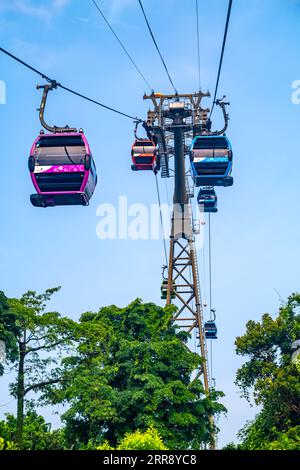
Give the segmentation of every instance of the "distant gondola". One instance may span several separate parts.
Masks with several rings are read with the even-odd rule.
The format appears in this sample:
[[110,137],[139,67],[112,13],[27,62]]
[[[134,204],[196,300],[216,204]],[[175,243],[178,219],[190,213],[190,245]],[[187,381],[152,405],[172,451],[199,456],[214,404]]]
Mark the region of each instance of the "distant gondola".
[[233,179],[231,175],[232,169],[232,157],[233,157],[231,145],[228,139],[225,135],[219,136],[207,135],[195,136],[190,151],[191,167],[193,178],[196,186],[232,186],[233,182]]
[[[164,280],[161,285],[161,299],[167,299],[168,285],[168,280]],[[176,293],[175,295],[176,289],[176,285],[174,281],[173,282],[173,288],[171,292],[171,299],[175,299],[176,297]]]
[[204,326],[205,336],[208,339],[217,339],[217,329],[216,324],[214,320],[209,320],[211,321],[207,321]]
[[157,154],[156,145],[152,140],[146,139],[137,139],[134,143],[132,147],[132,151],[131,152],[133,165],[130,167],[134,171],[151,171],[156,172]]
[[201,210],[203,207],[203,212],[208,213],[215,213],[218,211],[217,206],[217,196],[215,191],[213,187],[209,187],[207,188],[201,188],[197,197],[198,205],[199,203]]

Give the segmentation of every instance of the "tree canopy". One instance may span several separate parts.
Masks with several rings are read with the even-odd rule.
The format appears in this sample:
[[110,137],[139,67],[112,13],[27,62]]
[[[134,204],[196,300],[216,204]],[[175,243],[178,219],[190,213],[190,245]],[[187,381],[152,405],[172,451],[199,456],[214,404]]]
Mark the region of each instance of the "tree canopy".
[[57,292],[59,288],[47,289],[43,294],[38,294],[34,291],[28,291],[19,299],[8,299],[0,292],[0,333],[6,343],[7,353],[7,362],[13,365],[16,373],[16,381],[11,384],[11,393],[17,400],[17,422],[16,439],[19,447],[22,448],[25,399],[30,392],[41,393],[50,385],[61,380],[61,374],[60,363],[61,359],[71,346],[75,337],[76,325],[71,319],[61,317],[58,312],[47,312],[46,307],[53,294]]
[[141,432],[138,430],[132,433],[127,433],[123,438],[118,444],[116,448],[111,447],[106,440],[103,445],[98,447],[97,450],[168,450],[164,444],[162,438],[159,433],[154,427],[149,427],[145,432]]
[[[62,450],[66,448],[65,443],[64,430],[62,429],[51,431],[51,425],[45,421],[43,417],[37,414],[34,410],[29,410],[24,416],[22,443],[22,449],[27,450]],[[17,428],[18,424],[15,416],[11,414],[7,414],[5,420],[0,421],[0,435],[4,442],[13,443],[16,441]],[[17,448],[16,444],[13,445]]]
[[246,362],[242,366],[237,373],[236,383],[240,387],[243,396],[250,400],[252,392],[256,404],[263,408],[253,423],[247,424],[240,434],[245,449],[277,448],[284,445],[289,438],[295,441],[290,445],[299,448],[300,410],[300,376],[297,363],[292,361],[292,344],[300,338],[300,294],[293,294],[288,299],[287,303],[280,307],[278,316],[274,318],[269,314],[263,314],[261,322],[249,321],[246,328],[246,333],[236,339],[236,349],[238,354],[247,358]]
[[[48,303],[59,288],[53,288],[39,294],[34,291],[28,291],[19,299],[7,299],[4,294],[0,294],[0,334],[7,347],[7,362],[15,368],[16,380],[10,386],[11,394],[17,399],[17,416],[8,415],[6,421],[0,422],[0,437],[6,442],[12,442],[20,449],[41,449],[48,445],[73,449],[94,448],[105,444],[114,448],[128,436],[135,436],[134,440],[144,442],[144,434],[155,429],[158,434],[152,436],[154,440],[160,435],[163,445],[170,449],[198,449],[201,445],[210,443],[214,430],[212,417],[226,410],[218,401],[223,393],[212,390],[206,395],[201,380],[196,377],[195,371],[202,368],[202,360],[199,355],[190,351],[187,345],[189,334],[178,331],[172,320],[175,309],[172,305],[164,308],[137,299],[125,308],[120,308],[114,305],[101,308],[98,312],[85,312],[77,322],[47,310]],[[44,419],[36,413],[37,406],[63,404],[66,410],[62,416],[65,427],[56,434],[49,431]],[[31,396],[36,392],[36,400]]]
[[115,306],[105,307],[95,313],[89,312],[82,315],[80,322],[89,335],[80,341],[77,355],[65,361],[66,373],[72,375],[72,380],[60,383],[52,390],[51,401],[68,403],[69,409],[63,416],[69,441],[84,446],[90,441],[100,444],[107,440],[113,447],[128,433],[138,430],[145,431],[153,425],[158,430],[168,448],[178,449],[199,448],[200,444],[209,442],[211,438],[210,416],[224,411],[224,407],[216,401],[221,394],[213,391],[210,397],[205,395],[201,381],[192,379],[193,371],[200,366],[201,361],[198,355],[189,351],[182,341],[182,336],[177,331],[171,321],[174,307],[161,308],[151,303],[143,304],[141,300],[136,300],[127,307],[119,308]]
[[[20,333],[20,328],[16,320],[16,316],[12,310],[11,311],[9,300],[1,290],[0,293],[0,340],[4,342],[5,347],[6,357],[8,362],[13,362],[17,360],[18,354],[17,338],[19,337]],[[4,371],[4,364],[0,364],[0,375],[2,375]]]

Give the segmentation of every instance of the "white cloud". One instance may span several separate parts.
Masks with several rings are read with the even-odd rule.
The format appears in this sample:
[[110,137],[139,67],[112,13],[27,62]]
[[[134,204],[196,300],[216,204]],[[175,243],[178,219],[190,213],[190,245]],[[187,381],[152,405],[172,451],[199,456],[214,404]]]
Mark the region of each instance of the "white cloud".
[[[34,44],[19,38],[12,38],[12,50],[18,51],[21,50],[24,55],[28,57],[33,57],[38,58],[38,67],[45,71],[49,71],[55,68],[62,54],[62,51],[58,51],[54,50],[50,47],[46,49],[43,47],[44,54],[41,54],[41,49],[38,43]],[[63,52],[66,50],[64,48]]]
[[70,4],[71,0],[53,0],[53,8],[56,9],[61,9]]
[[73,21],[83,23],[89,23],[89,19],[85,17],[75,17],[74,16]]
[[55,13],[68,5],[73,0],[53,0],[49,5],[49,1],[43,5],[37,5],[31,0],[1,0],[0,5],[0,12],[11,12],[18,13],[23,15],[35,17],[47,22],[51,21]]
[[30,16],[34,16],[41,19],[48,21],[50,20],[50,10],[43,6],[35,6],[31,3],[25,0],[17,0],[9,1],[3,0],[0,5],[0,11],[9,12],[14,12]]
[[123,12],[125,10],[130,7],[131,7],[136,4],[136,0],[113,0],[112,3],[109,16],[109,20],[112,22],[119,22],[120,16]]

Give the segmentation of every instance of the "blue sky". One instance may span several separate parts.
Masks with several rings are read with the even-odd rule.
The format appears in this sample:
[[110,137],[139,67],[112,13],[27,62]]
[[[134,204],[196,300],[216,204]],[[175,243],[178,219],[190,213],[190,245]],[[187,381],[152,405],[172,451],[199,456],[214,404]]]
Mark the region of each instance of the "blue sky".
[[[299,288],[299,146],[300,107],[292,103],[292,81],[300,79],[299,60],[299,34],[300,2],[295,0],[235,0],[220,84],[220,97],[225,93],[231,102],[229,135],[234,151],[234,170],[235,186],[218,190],[220,212],[212,218],[213,240],[213,296],[218,315],[219,340],[214,343],[214,373],[218,388],[227,393],[224,402],[230,412],[221,422],[220,446],[234,439],[237,432],[255,412],[242,400],[233,384],[236,369],[242,362],[234,353],[234,339],[243,333],[248,319],[259,319],[264,312],[276,313],[280,296],[284,298]],[[112,303],[123,306],[136,297],[161,304],[160,288],[163,253],[161,241],[130,240],[102,241],[96,237],[96,210],[100,203],[116,204],[120,195],[127,195],[130,203],[156,203],[155,180],[150,174],[130,173],[130,149],[133,139],[132,122],[58,90],[50,95],[47,116],[51,123],[83,127],[91,145],[98,169],[98,186],[89,208],[76,207],[39,210],[30,206],[29,195],[33,190],[27,168],[30,147],[40,128],[37,110],[41,95],[35,88],[40,78],[0,54],[0,79],[6,83],[7,103],[0,106],[1,138],[3,170],[0,204],[2,242],[0,248],[1,289],[9,296],[19,296],[28,289],[42,290],[57,285],[64,286],[50,306],[75,319],[84,311]],[[64,84],[133,115],[144,117],[148,106],[141,98],[146,88],[89,0],[0,0],[0,44]],[[182,92],[196,91],[197,86],[197,67],[194,0],[144,0],[145,7],[177,88]],[[149,37],[136,0],[99,1],[111,22],[156,91],[170,92],[169,84]],[[202,88],[213,91],[218,63],[227,5],[225,0],[200,2],[200,21]],[[14,409],[14,402],[5,390],[10,377],[1,378],[0,414]],[[215,126],[221,123],[216,112]],[[165,200],[164,185],[160,185]],[[44,410],[48,418],[51,412]]]

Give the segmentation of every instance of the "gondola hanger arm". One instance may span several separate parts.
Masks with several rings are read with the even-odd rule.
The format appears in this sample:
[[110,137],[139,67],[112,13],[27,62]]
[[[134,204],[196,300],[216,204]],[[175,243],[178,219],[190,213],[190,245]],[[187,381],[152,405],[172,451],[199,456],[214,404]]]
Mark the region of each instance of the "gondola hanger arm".
[[55,133],[73,132],[77,132],[77,128],[71,128],[67,125],[63,127],[53,126],[49,126],[51,125],[47,124],[44,117],[45,109],[47,101],[48,93],[54,89],[58,89],[56,88],[61,85],[54,80],[49,84],[41,85],[37,85],[36,89],[43,89],[43,93],[40,108],[38,109],[39,113],[39,117],[41,124],[44,128],[50,132]]
[[141,124],[145,131],[149,140],[151,140],[155,141],[155,137],[152,134],[149,127],[145,121],[142,121],[138,119],[134,121],[135,125],[134,131],[134,135],[136,140],[143,140],[137,134],[138,126]]
[[229,121],[229,114],[227,113],[226,106],[229,106],[230,104],[231,103],[227,102],[224,101],[225,97],[224,95],[222,99],[215,100],[217,101],[214,103],[222,109],[222,111],[224,119],[224,127],[219,131],[211,132],[210,135],[218,136],[219,135],[223,135],[226,131],[228,127]]
[[216,320],[216,309],[212,308],[211,309],[211,313],[213,316],[213,317],[212,321],[215,322]]

